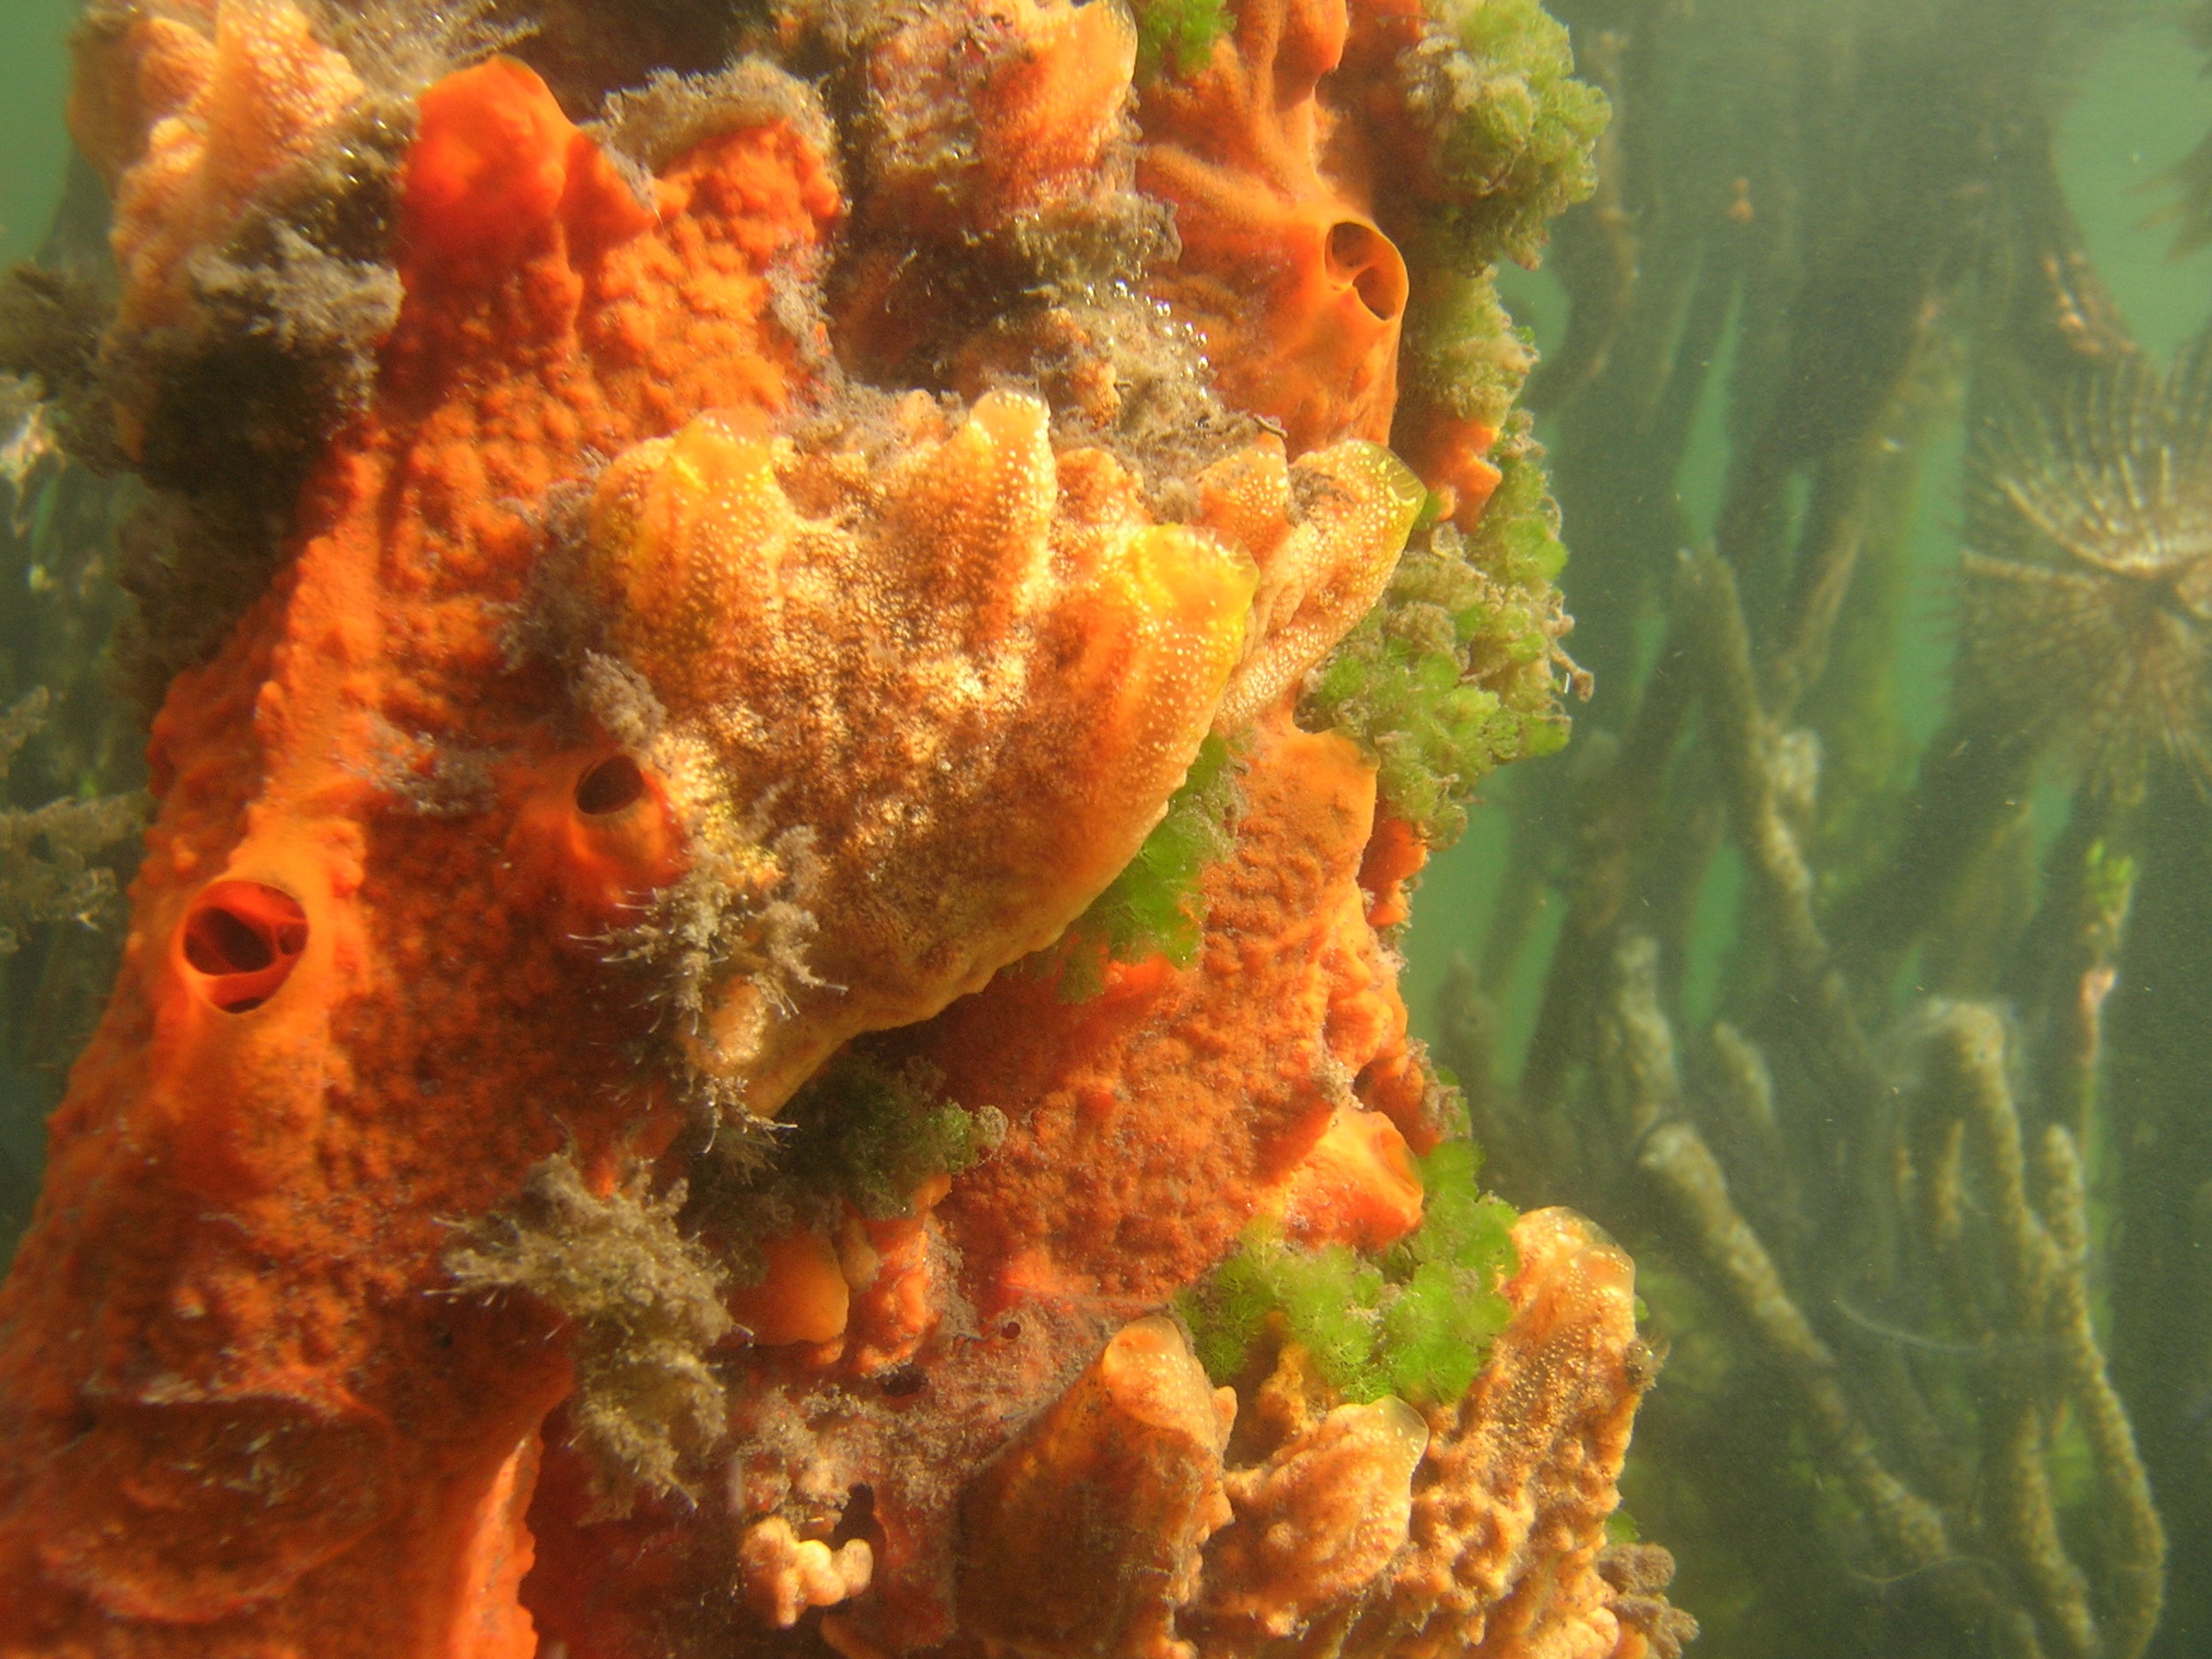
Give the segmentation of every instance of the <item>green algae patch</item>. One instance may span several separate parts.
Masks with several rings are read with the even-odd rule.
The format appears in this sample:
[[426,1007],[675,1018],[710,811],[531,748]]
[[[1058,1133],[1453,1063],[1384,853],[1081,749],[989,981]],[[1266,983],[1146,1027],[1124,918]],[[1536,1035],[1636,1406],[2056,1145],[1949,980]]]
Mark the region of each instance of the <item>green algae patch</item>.
[[911,1215],[918,1192],[935,1177],[962,1175],[988,1156],[1004,1138],[1007,1119],[994,1107],[970,1110],[946,1097],[942,1075],[922,1059],[892,1064],[861,1048],[841,1053],[794,1095],[781,1119],[764,1134],[735,1134],[725,1125],[691,1167],[688,1200],[680,1218],[687,1233],[707,1240],[735,1285],[757,1285],[766,1273],[760,1240],[804,1228],[833,1229],[849,1208],[869,1221]]
[[788,1204],[803,1210],[810,1200],[842,1199],[866,1218],[879,1220],[910,1214],[915,1192],[934,1175],[960,1175],[981,1161],[1003,1138],[1006,1119],[993,1107],[972,1110],[942,1097],[942,1078],[923,1062],[895,1069],[863,1054],[842,1056],[799,1092],[785,1112],[790,1129],[770,1179]]
[[1179,969],[1194,961],[1207,914],[1202,883],[1207,868],[1227,856],[1234,845],[1231,826],[1240,803],[1233,754],[1226,740],[1217,733],[1207,735],[1182,784],[1132,861],[1079,918],[1048,956],[1059,964],[1061,994],[1067,1001],[1082,1001],[1102,990],[1106,962],[1134,962],[1162,955]]
[[1402,411],[1429,405],[1504,433],[1516,400],[1538,359],[1532,331],[1517,325],[1496,292],[1492,269],[1472,276],[1440,270],[1425,283],[1418,303],[1408,310],[1401,365]]
[[1501,257],[1534,266],[1550,220],[1595,188],[1594,146],[1610,117],[1610,104],[1601,89],[1576,79],[1568,29],[1533,0],[1446,0],[1431,13],[1455,41],[1459,53],[1419,59],[1412,73],[1424,81],[1414,104],[1432,111],[1443,170],[1457,187],[1454,210],[1439,217],[1438,227],[1462,269],[1477,269]]
[[1569,735],[1560,691],[1573,672],[1557,642],[1568,626],[1553,580],[1564,562],[1557,517],[1525,417],[1517,417],[1494,454],[1502,479],[1471,536],[1439,523],[1407,548],[1381,603],[1357,626],[1310,680],[1300,708],[1302,724],[1343,731],[1379,763],[1379,795],[1387,810],[1414,827],[1432,849],[1448,845],[1464,830],[1468,805],[1480,782],[1501,764],[1557,751]]
[[1225,0],[1135,0],[1133,8],[1139,38],[1135,76],[1140,86],[1148,85],[1164,76],[1178,80],[1193,74],[1206,64],[1216,41],[1229,30],[1233,19]]
[[1265,1225],[1249,1230],[1235,1253],[1175,1304],[1192,1333],[1196,1356],[1217,1383],[1239,1379],[1271,1334],[1305,1348],[1322,1376],[1347,1400],[1364,1403],[1390,1394],[1417,1405],[1449,1402],[1464,1394],[1510,1310],[1498,1286],[1517,1267],[1510,1231],[1517,1215],[1509,1204],[1479,1191],[1479,1155],[1471,1142],[1446,1142],[1420,1163],[1426,1196],[1423,1225],[1404,1240],[1371,1258],[1340,1245],[1315,1251],[1293,1247]]

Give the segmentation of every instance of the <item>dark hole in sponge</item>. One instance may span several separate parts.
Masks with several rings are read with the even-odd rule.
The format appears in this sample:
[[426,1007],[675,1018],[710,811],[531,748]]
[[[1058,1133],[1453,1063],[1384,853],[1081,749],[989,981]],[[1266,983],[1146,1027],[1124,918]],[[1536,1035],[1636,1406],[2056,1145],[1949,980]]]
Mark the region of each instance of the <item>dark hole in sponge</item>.
[[1388,322],[1401,315],[1406,303],[1408,286],[1403,263],[1394,245],[1375,227],[1359,221],[1345,220],[1332,227],[1327,240],[1327,257],[1333,273],[1349,281],[1363,303],[1379,321]]
[[904,1398],[920,1392],[926,1385],[927,1376],[918,1365],[909,1363],[895,1367],[881,1377],[879,1386],[884,1394],[893,1398]]
[[204,974],[220,975],[258,972],[276,960],[273,941],[251,923],[219,905],[207,905],[196,911],[187,932],[185,949],[188,960]]
[[580,811],[589,816],[603,816],[618,812],[638,801],[646,792],[646,780],[637,764],[627,756],[618,755],[598,762],[588,770],[579,780],[575,791],[575,804]]
[[255,881],[224,881],[209,887],[186,918],[181,952],[211,1002],[227,1012],[244,1013],[262,1005],[288,978],[308,942],[308,920],[298,902],[281,890]]
[[872,1486],[861,1482],[849,1487],[847,1502],[829,1541],[833,1548],[856,1539],[868,1539],[875,1548],[880,1549],[882,1541],[875,1519],[875,1502]]

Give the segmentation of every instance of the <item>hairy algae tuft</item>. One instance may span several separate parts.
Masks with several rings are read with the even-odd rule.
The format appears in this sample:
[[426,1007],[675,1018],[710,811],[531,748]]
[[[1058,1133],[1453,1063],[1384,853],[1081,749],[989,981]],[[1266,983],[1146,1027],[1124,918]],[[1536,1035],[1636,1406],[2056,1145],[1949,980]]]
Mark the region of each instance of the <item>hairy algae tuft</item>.
[[1463,536],[1448,525],[1435,525],[1407,548],[1381,603],[1358,625],[1310,680],[1300,710],[1303,724],[1341,730],[1379,759],[1380,798],[1393,813],[1415,827],[1432,848],[1450,844],[1465,827],[1467,806],[1482,779],[1508,762],[1555,752],[1569,732],[1559,694],[1574,672],[1557,644],[1567,626],[1553,580],[1565,561],[1557,519],[1525,416],[1516,415],[1494,453],[1502,478],[1474,533]]
[[1248,1231],[1236,1253],[1177,1302],[1203,1366],[1217,1383],[1238,1379],[1271,1333],[1306,1349],[1322,1375],[1347,1400],[1366,1402],[1391,1394],[1417,1404],[1446,1403],[1463,1395],[1510,1310],[1498,1286],[1515,1269],[1511,1207],[1479,1191],[1479,1155],[1471,1142],[1452,1141],[1420,1162],[1426,1194],[1424,1223],[1413,1234],[1373,1259],[1339,1245],[1311,1252],[1291,1246],[1264,1225]]
[[991,1108],[972,1112],[941,1097],[941,1078],[920,1062],[895,1070],[864,1055],[845,1055],[799,1093],[771,1162],[707,1157],[695,1161],[692,1179],[656,1194],[642,1168],[605,1197],[592,1193],[571,1158],[557,1156],[532,1170],[518,1201],[470,1228],[444,1260],[451,1282],[463,1292],[525,1291],[565,1317],[572,1330],[578,1372],[571,1432],[594,1468],[598,1514],[626,1514],[638,1493],[695,1496],[694,1475],[726,1432],[726,1387],[707,1355],[735,1330],[721,1295],[726,1283],[759,1279],[758,1240],[779,1231],[833,1221],[843,1203],[872,1220],[910,1213],[916,1190],[933,1176],[972,1168],[1004,1135],[1004,1117]]
[[719,1292],[726,1274],[706,1249],[679,1229],[676,1218],[687,1195],[682,1182],[656,1197],[648,1169],[634,1170],[622,1186],[603,1197],[592,1192],[569,1156],[549,1158],[531,1170],[518,1202],[474,1225],[444,1259],[452,1283],[463,1292],[526,1291],[564,1317],[573,1333],[577,1389],[569,1409],[573,1439],[591,1459],[599,1514],[627,1514],[637,1494],[696,1495],[691,1477],[727,1431],[726,1389],[704,1356],[733,1328]]

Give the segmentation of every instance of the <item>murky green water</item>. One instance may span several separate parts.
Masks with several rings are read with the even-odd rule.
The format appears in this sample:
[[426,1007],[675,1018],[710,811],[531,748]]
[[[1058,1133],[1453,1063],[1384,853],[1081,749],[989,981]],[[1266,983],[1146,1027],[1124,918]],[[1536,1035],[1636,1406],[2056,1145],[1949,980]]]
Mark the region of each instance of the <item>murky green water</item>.
[[0,56],[0,256],[12,262],[35,252],[56,204],[69,144],[62,117],[67,81],[66,29],[78,7],[70,0],[12,0],[5,25],[5,53]]
[[[2005,539],[1990,503],[2043,467],[2082,496],[2147,402],[2154,370],[2184,357],[2212,313],[2212,254],[2174,255],[2171,173],[2212,125],[2212,92],[2171,9],[1713,5],[1661,26],[1625,7],[1572,7],[1580,42],[1617,31],[1622,299],[1596,238],[1513,291],[1555,360],[1580,322],[1617,308],[1601,367],[1543,412],[1573,558],[1563,582],[1600,693],[1567,754],[1498,778],[1467,839],[1432,869],[1408,948],[1415,1017],[1469,1087],[1494,1176],[1510,1198],[1567,1195],[1631,1242],[1673,1355],[1640,1426],[1629,1507],[1683,1559],[1678,1596],[1706,1622],[1701,1652],[1734,1655],[2212,1652],[2212,826],[2200,764],[2204,614],[2176,625],[2180,718],[2143,714],[2157,633],[2108,628],[2120,589],[2092,580],[2051,608],[2015,602],[2018,572],[1962,579],[1962,548]],[[2147,492],[2170,460],[2175,484],[2138,529],[2074,527],[2081,553],[2125,559],[2158,542],[2177,575],[2208,512],[2195,404],[2121,464]],[[1714,663],[1717,607],[1743,617],[1758,718],[1747,721]],[[1736,596],[1717,601],[1709,569],[1679,570],[1678,548],[1717,548]],[[2042,66],[2002,65],[2003,41],[2055,27]],[[2042,409],[2048,444],[1998,442],[2025,401]]]

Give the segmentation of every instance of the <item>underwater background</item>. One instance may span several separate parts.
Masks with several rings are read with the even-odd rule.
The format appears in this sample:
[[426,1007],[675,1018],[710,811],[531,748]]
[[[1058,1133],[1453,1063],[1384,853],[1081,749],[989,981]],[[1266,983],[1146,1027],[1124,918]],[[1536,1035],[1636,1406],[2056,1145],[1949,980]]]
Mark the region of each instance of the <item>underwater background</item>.
[[[1568,749],[1494,779],[1459,844],[1430,864],[1403,947],[1415,1024],[1467,1091],[1490,1182],[1516,1204],[1572,1203],[1631,1247],[1669,1357],[1624,1481],[1633,1523],[1668,1540],[1707,1655],[2201,1655],[2212,1649],[2212,363],[2196,353],[2212,293],[2212,11],[2084,0],[1559,0],[1581,67],[1614,102],[1597,196],[1562,221],[1544,267],[1503,285],[1545,359],[1530,392],[1562,504],[1572,652],[1594,679]],[[10,759],[0,928],[0,1234],[19,1230],[37,1184],[39,1128],[111,974],[142,779],[135,713],[108,685],[102,653],[125,610],[112,548],[127,492],[73,468],[7,412],[0,626],[0,757]],[[11,0],[0,33],[0,252],[11,262],[100,234],[65,182],[67,0]]]
[[1466,837],[1428,872],[1409,943],[1409,1004],[1470,1094],[1492,1181],[1515,1202],[1571,1201],[1624,1237],[1672,1349],[1623,1484],[1636,1520],[1679,1546],[1678,1594],[1712,1655],[2203,1652],[2212,1646],[2212,1095],[2203,1061],[2212,1040],[2212,818],[2206,813],[2202,602],[2154,622],[2083,563],[2161,549],[2185,587],[2206,580],[2205,329],[2212,257],[2184,202],[2203,176],[2205,17],[2177,7],[2012,5],[1562,6],[1616,111],[1599,197],[1561,223],[1544,272],[1502,284],[1548,359],[1530,388],[1563,508],[1573,652],[1597,681],[1567,752],[1492,780]]

